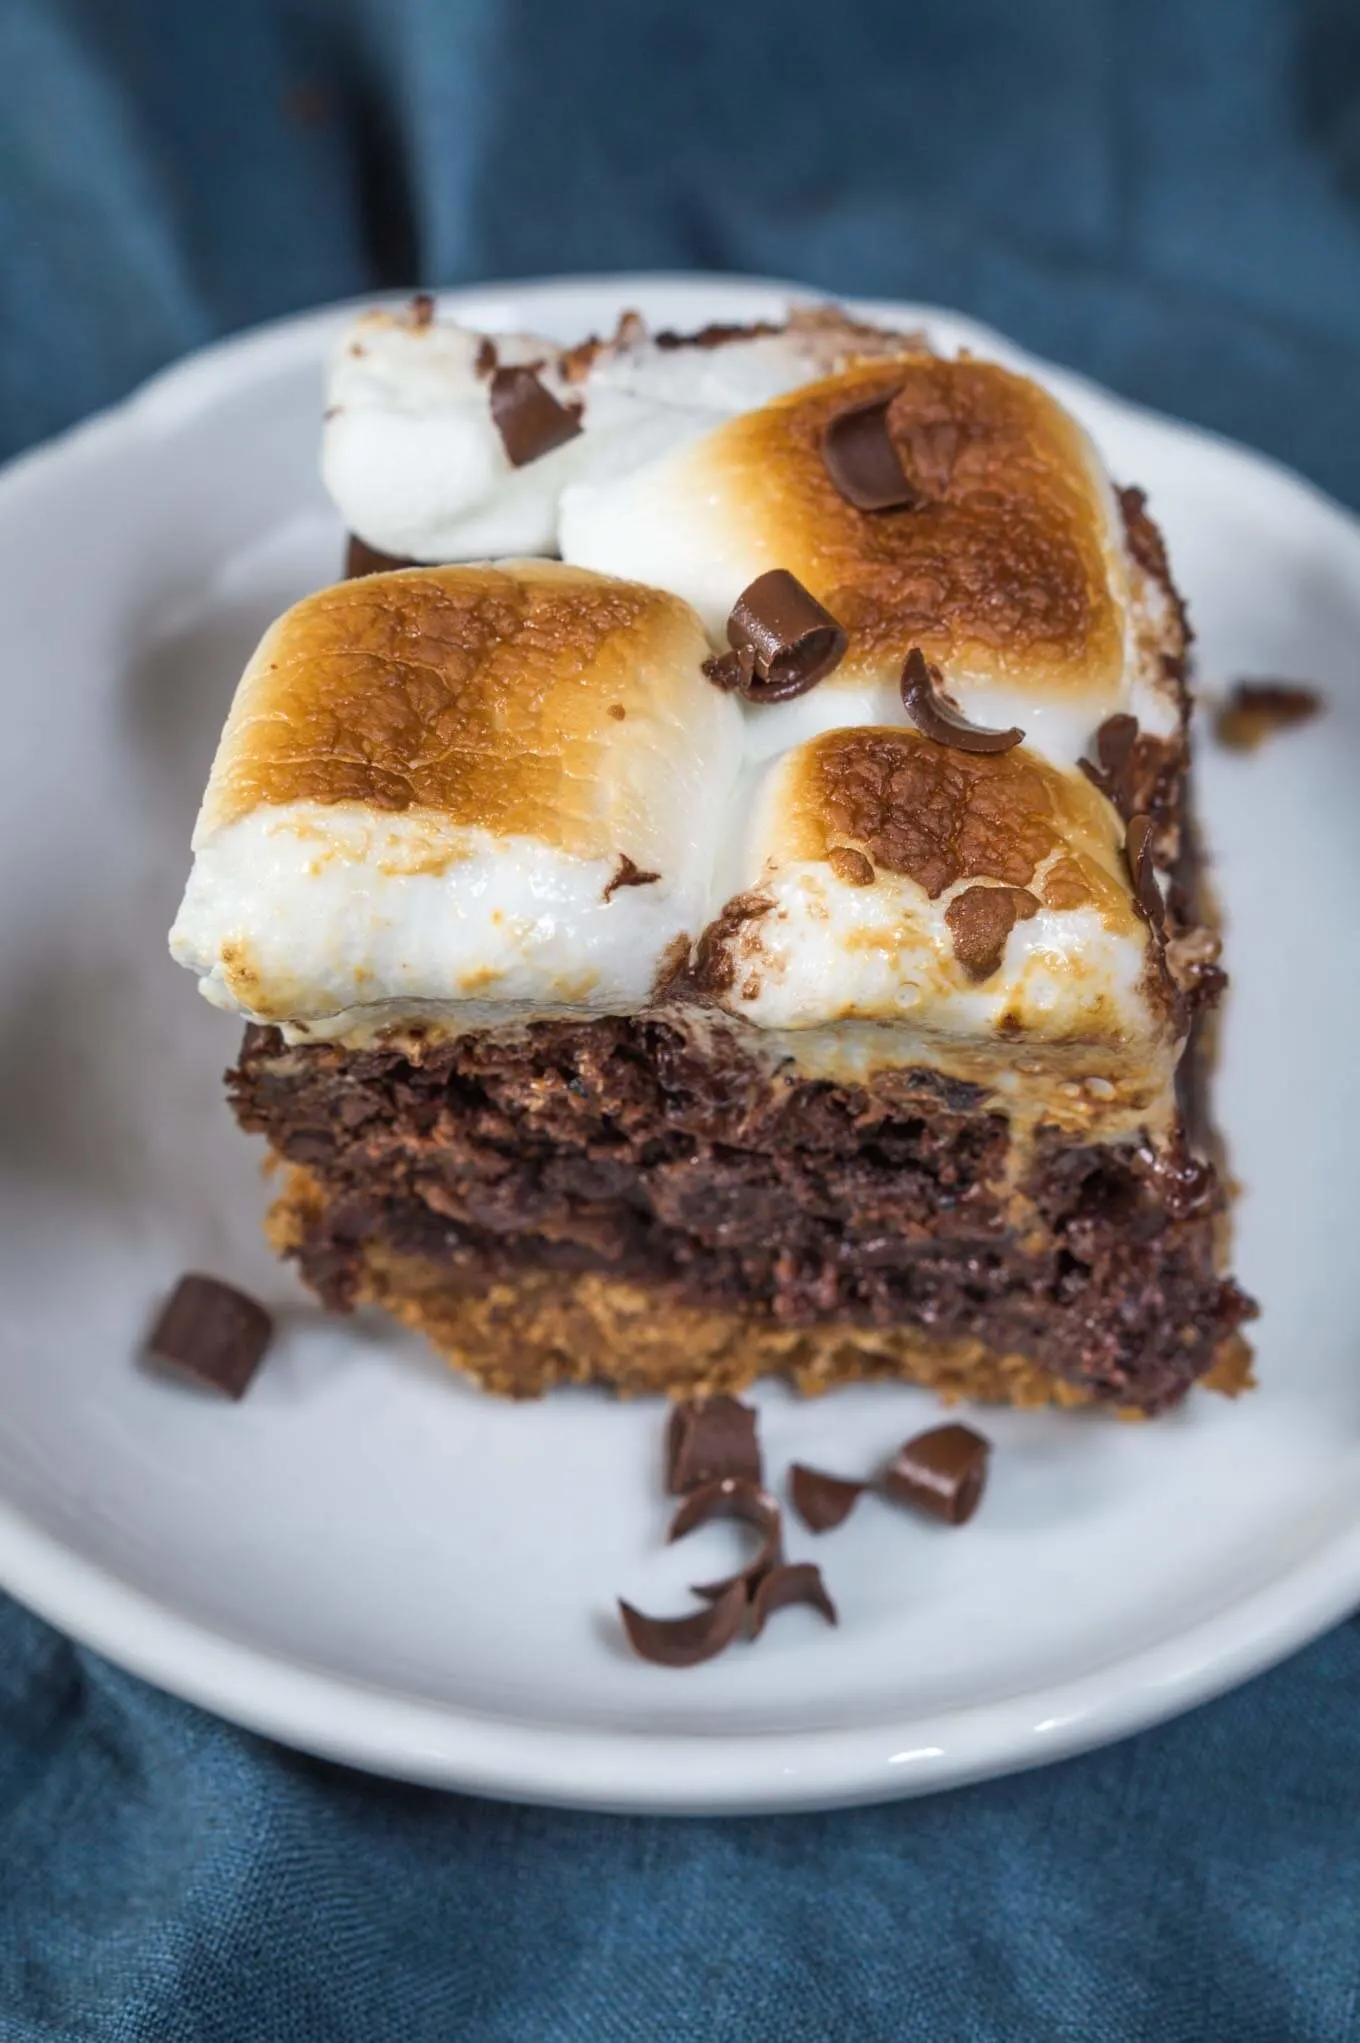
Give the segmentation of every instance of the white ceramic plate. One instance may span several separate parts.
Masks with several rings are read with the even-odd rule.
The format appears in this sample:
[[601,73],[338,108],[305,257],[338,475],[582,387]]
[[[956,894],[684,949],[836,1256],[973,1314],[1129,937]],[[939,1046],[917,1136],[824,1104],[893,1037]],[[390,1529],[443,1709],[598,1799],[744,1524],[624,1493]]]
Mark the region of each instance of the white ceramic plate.
[[[663,1612],[734,1552],[732,1527],[663,1548],[659,1408],[576,1392],[517,1409],[475,1395],[389,1327],[325,1321],[262,1248],[259,1156],[230,1121],[218,1084],[236,1035],[165,956],[197,799],[238,671],[270,617],[339,569],[341,533],[316,481],[320,359],[339,313],[281,324],[206,352],[0,478],[3,805],[0,809],[0,1289],[0,1580],[73,1634],[169,1689],[299,1746],[387,1772],[502,1795],[615,1808],[750,1810],[881,1799],[1052,1759],[1162,1718],[1238,1681],[1338,1619],[1360,1594],[1360,1373],[1353,1304],[1358,1223],[1353,879],[1360,866],[1355,660],[1360,638],[1360,527],[1280,468],[1027,361],[1089,423],[1118,477],[1148,487],[1194,611],[1206,684],[1246,673],[1308,678],[1328,691],[1329,716],[1246,761],[1204,749],[1202,785],[1230,923],[1231,993],[1220,1101],[1241,1179],[1239,1272],[1263,1301],[1259,1393],[1233,1406],[1206,1395],[1155,1426],[1050,1414],[988,1413],[997,1451],[987,1507],[967,1530],[947,1534],[871,1505],[813,1550],[842,1609],[836,1636],[806,1611],[781,1616],[758,1647],[681,1674],[640,1665],[619,1644],[615,1594]],[[147,1375],[133,1358],[156,1303],[181,1269],[197,1265],[246,1283],[284,1312],[279,1348],[239,1408]],[[638,279],[485,290],[447,301],[469,321],[580,336],[631,303],[666,325],[761,316],[783,300],[776,286]],[[930,1418],[923,1393],[868,1387],[805,1406],[773,1387],[759,1394],[767,1460],[859,1469]],[[925,307],[867,308],[1017,362],[999,337]]]

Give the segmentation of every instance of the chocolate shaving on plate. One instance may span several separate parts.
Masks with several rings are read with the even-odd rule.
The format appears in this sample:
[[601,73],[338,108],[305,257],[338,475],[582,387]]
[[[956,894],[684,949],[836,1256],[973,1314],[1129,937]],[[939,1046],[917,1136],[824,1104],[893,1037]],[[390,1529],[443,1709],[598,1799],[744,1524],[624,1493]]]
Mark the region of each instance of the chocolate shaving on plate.
[[903,705],[914,726],[935,743],[974,754],[1001,754],[1022,742],[1025,733],[1018,726],[996,731],[973,724],[945,698],[940,670],[927,663],[920,647],[913,647],[906,658],[901,681]]
[[737,1639],[746,1629],[748,1610],[747,1590],[744,1581],[738,1577],[713,1601],[690,1615],[673,1619],[651,1618],[620,1598],[619,1608],[625,1632],[635,1652],[644,1660],[668,1668],[690,1667],[716,1657]]
[[409,304],[408,319],[411,327],[418,330],[430,326],[435,316],[435,299],[431,293],[421,292],[414,295]]
[[844,1522],[868,1486],[865,1482],[840,1478],[795,1462],[789,1470],[790,1495],[797,1514],[811,1532],[818,1534],[834,1529]]
[[776,1565],[757,1582],[750,1599],[749,1636],[753,1640],[759,1637],[769,1617],[779,1610],[802,1603],[816,1610],[833,1626],[838,1624],[837,1610],[825,1587],[819,1567],[812,1562]]
[[805,692],[832,671],[844,655],[848,641],[844,629],[789,571],[775,568],[756,578],[738,597],[727,622],[727,636],[736,658],[710,662],[706,670],[718,686],[736,690],[753,703],[788,700]]
[[1154,827],[1147,815],[1139,814],[1129,820],[1126,831],[1125,854],[1136,905],[1154,928],[1161,929],[1165,916],[1165,904],[1157,878],[1153,854]]
[[270,1314],[251,1297],[224,1282],[202,1274],[191,1273],[181,1277],[161,1313],[146,1345],[151,1355],[208,1388],[235,1400],[242,1398],[272,1340],[273,1324]]
[[666,1488],[671,1495],[683,1495],[704,1484],[727,1479],[743,1481],[759,1487],[763,1476],[757,1434],[757,1412],[728,1395],[676,1403],[668,1421],[666,1445]]
[[931,1429],[906,1441],[879,1477],[879,1489],[889,1499],[921,1510],[949,1525],[963,1525],[975,1514],[985,1487],[991,1444],[968,1426],[956,1423]]
[[1252,751],[1268,736],[1312,719],[1323,710],[1323,698],[1316,689],[1300,684],[1269,680],[1238,682],[1215,716],[1214,731],[1218,741],[1233,750]]
[[888,425],[889,408],[899,392],[895,392],[840,412],[829,421],[823,434],[821,450],[825,470],[840,496],[855,509],[868,513],[918,508],[925,500],[904,471]]
[[701,1526],[722,1518],[736,1519],[762,1534],[762,1542],[753,1560],[736,1574],[713,1583],[694,1585],[694,1593],[711,1599],[720,1597],[734,1584],[741,1584],[749,1595],[760,1578],[782,1560],[782,1516],[776,1499],[753,1481],[730,1477],[704,1483],[688,1495],[676,1511],[666,1536],[670,1544]]
[[582,432],[579,408],[561,405],[530,367],[497,367],[490,376],[490,408],[511,465],[518,468],[531,463]]

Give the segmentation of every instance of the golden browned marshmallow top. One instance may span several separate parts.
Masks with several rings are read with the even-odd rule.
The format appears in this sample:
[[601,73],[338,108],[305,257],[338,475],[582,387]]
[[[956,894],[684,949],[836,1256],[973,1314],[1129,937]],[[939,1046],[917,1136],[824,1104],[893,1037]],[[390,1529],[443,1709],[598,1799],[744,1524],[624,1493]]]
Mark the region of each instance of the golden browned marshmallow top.
[[1084,779],[1021,747],[990,755],[963,752],[897,726],[845,726],[822,732],[767,765],[754,789],[743,833],[728,875],[727,902],[698,947],[701,985],[721,1007],[767,1030],[801,1032],[891,1025],[926,1043],[987,1046],[998,1068],[1023,1068],[1031,1048],[1067,1048],[1101,1084],[1135,1082],[1138,1110],[1166,1096],[1181,1027],[1157,947],[1131,896],[1120,820],[1109,802]]
[[740,763],[742,724],[736,706],[703,678],[707,644],[699,621],[678,598],[550,562],[417,569],[355,580],[304,599],[268,631],[237,689],[194,835],[194,866],[171,943],[214,1002],[263,1019],[315,1024],[359,1008],[490,1003],[499,1011],[635,1008],[646,999],[663,959],[708,916],[715,816],[723,815]]
[[664,593],[545,561],[514,565],[418,569],[348,581],[302,601],[267,634],[238,691],[205,804],[199,837],[263,805],[356,803],[377,811],[424,810],[457,825],[531,836],[581,858],[610,850],[610,810],[617,792],[597,776],[602,755],[680,735],[693,712],[699,666],[707,651],[698,623],[682,602]]
[[[1041,387],[995,364],[917,352],[859,365],[732,418],[701,439],[629,474],[567,491],[559,530],[563,558],[670,587],[693,603],[718,639],[742,590],[772,568],[791,573],[849,634],[846,655],[813,699],[782,721],[799,737],[830,723],[885,721],[907,652],[918,646],[975,721],[1025,727],[1034,748],[1069,766],[1101,718],[1127,708],[1160,735],[1175,729],[1180,705],[1159,661],[1158,646],[1167,629],[1163,592],[1131,556],[1116,503],[1098,457],[1082,429]],[[826,458],[826,435],[838,419],[886,401],[886,429],[913,499],[897,508],[862,510],[841,491]],[[858,701],[838,716],[837,697]]]
[[[1113,596],[1103,531],[1107,514],[1077,426],[1040,387],[991,363],[918,356],[837,376],[730,421],[707,443],[711,463],[725,472],[729,516],[758,532],[770,561],[793,572],[850,632],[845,679],[917,645],[947,673],[959,665],[1012,671],[1049,688],[1112,692],[1123,668],[1123,624]],[[828,424],[848,407],[892,395],[886,421],[905,474],[924,499],[915,510],[865,513],[845,500],[829,475],[821,447]]]
[[[467,1025],[526,1012],[630,1009],[650,997],[659,964],[692,946],[716,1005],[785,1045],[861,1029],[882,1056],[922,1043],[989,1047],[1005,1065],[1016,1044],[1093,1061],[1080,1074],[1103,1087],[1168,1077],[1174,1030],[1148,928],[1133,908],[1117,813],[1076,768],[1111,712],[1178,743],[1181,629],[1173,598],[1126,537],[1113,495],[1087,436],[1040,388],[994,365],[898,350],[762,402],[642,464],[566,489],[559,536],[566,560],[411,570],[326,591],[297,607],[267,638],[241,685],[195,839],[199,857],[175,945],[222,1003],[346,1027],[345,1013],[434,1002]],[[849,634],[847,657],[817,689],[784,702],[741,705],[702,676],[740,590],[771,567],[791,572]],[[826,460],[825,433],[839,415],[878,401],[911,493],[882,514],[849,503]],[[939,667],[965,716],[1026,734],[1015,751],[982,756],[929,740],[909,723],[899,684],[911,648]],[[236,929],[246,935],[252,973],[242,978]]]
[[849,728],[829,731],[791,756],[779,827],[766,853],[779,863],[820,859],[837,866],[837,848],[848,848],[866,859],[866,880],[879,870],[913,879],[931,901],[966,880],[984,880],[1033,890],[1041,904],[1059,911],[1091,906],[1112,934],[1138,933],[1116,821],[1109,805],[1084,779],[1055,769],[1023,748],[992,755],[971,754],[935,744],[912,729]]

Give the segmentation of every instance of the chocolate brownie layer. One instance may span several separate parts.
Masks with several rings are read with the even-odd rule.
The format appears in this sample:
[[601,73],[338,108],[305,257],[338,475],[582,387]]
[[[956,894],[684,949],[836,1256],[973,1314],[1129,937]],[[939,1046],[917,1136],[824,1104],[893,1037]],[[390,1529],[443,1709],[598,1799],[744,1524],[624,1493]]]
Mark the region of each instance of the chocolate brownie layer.
[[364,1275],[375,1245],[473,1294],[525,1274],[595,1275],[644,1288],[656,1305],[735,1316],[757,1330],[892,1329],[1029,1363],[1085,1396],[1155,1412],[1177,1401],[1213,1364],[1252,1306],[1218,1268],[1226,1193],[1213,1165],[1191,1156],[1179,1134],[1160,1144],[1085,1144],[1042,1124],[1022,1146],[980,1088],[922,1069],[884,1071],[862,1084],[810,1080],[745,1050],[734,1031],[698,1038],[681,1008],[634,1016],[467,1033],[414,1054],[323,1045],[286,1046],[277,1030],[250,1027],[230,1086],[240,1122],[308,1172],[314,1190],[289,1242],[306,1278],[329,1305],[344,1308],[373,1288]]
[[[803,1395],[816,1395],[842,1384],[879,1378],[929,1387],[944,1400],[1070,1406],[1095,1402],[1093,1392],[1067,1382],[1022,1353],[995,1353],[979,1341],[948,1340],[908,1327],[874,1328],[836,1321],[791,1328],[737,1309],[702,1308],[668,1294],[661,1302],[648,1286],[593,1272],[519,1270],[511,1278],[472,1280],[435,1260],[400,1254],[374,1239],[355,1254],[356,1300],[379,1307],[407,1324],[455,1367],[495,1394],[517,1398],[537,1396],[562,1383],[603,1383],[624,1393],[700,1397],[741,1390],[762,1375],[781,1374]],[[268,1220],[268,1235],[280,1255],[294,1256],[324,1223],[327,1195],[312,1172],[293,1166]],[[1250,1351],[1239,1334],[1225,1340],[1204,1384],[1233,1396],[1251,1385]]]

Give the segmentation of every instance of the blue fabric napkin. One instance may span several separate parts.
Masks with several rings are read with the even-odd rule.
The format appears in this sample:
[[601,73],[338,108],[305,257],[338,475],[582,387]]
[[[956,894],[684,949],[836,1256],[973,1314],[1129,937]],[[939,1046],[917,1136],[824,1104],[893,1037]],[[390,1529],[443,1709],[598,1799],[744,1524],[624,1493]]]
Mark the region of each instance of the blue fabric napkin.
[[1113,1749],[1036,1773],[915,1802],[824,1815],[722,1820],[600,1817],[509,1807],[387,1784],[283,1751],[158,1694],[9,1605],[0,1617],[0,2035],[9,2043],[452,2043],[999,2043],[1339,2043],[1360,2033],[1356,1786],[1360,1781],[1360,1634],[1355,1621],[1231,1697]]
[[[385,286],[622,267],[728,268],[798,276],[834,291],[922,297],[958,306],[1129,394],[1274,450],[1352,504],[1360,495],[1360,15],[1351,0],[738,0],[720,9],[665,0],[297,0],[3,0],[0,40],[0,449],[11,452],[120,394],[159,364],[224,330],[317,301]],[[691,1823],[544,1813],[394,1787],[288,1754],[145,1688],[0,1598],[0,2038],[5,2043],[311,2043],[650,2043],[650,2039],[1091,2043],[1326,2043],[1360,2034],[1360,1640],[1353,1622],[1234,1696],[1104,1754],[923,1802],[827,1816]]]

